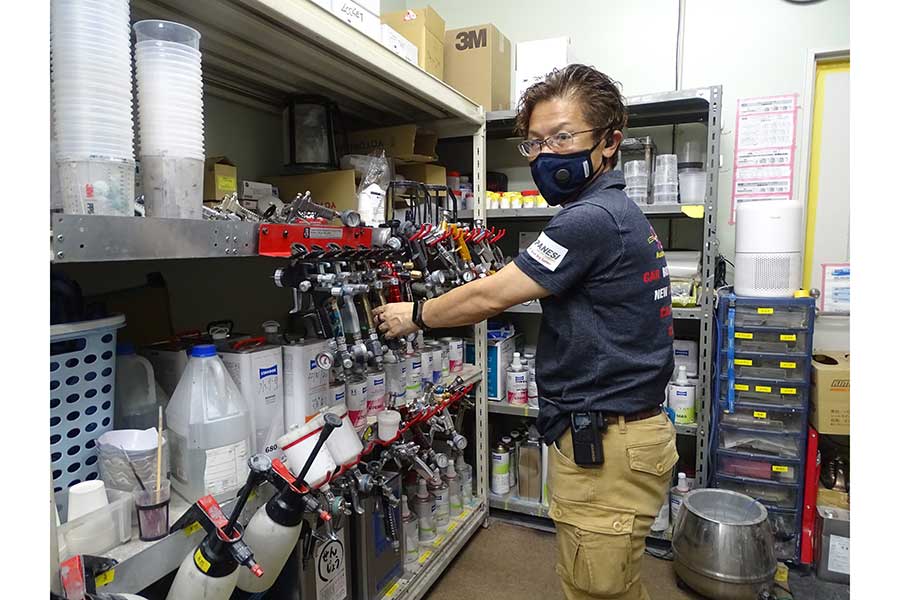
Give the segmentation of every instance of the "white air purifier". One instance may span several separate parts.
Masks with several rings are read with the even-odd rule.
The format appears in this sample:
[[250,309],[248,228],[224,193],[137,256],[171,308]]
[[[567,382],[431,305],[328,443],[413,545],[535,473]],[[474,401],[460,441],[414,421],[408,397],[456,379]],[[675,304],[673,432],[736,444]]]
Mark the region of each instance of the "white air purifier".
[[801,202],[780,200],[755,200],[738,202],[736,212],[736,244],[734,292],[740,296],[765,297],[791,297],[800,287],[802,252],[802,226],[803,208]]

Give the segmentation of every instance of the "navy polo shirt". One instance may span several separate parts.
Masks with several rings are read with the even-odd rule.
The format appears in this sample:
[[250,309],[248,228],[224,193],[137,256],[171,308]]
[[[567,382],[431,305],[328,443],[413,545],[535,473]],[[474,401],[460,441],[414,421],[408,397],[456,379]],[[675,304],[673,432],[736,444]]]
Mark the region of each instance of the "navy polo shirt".
[[553,294],[541,300],[542,316],[536,359],[536,380],[541,402],[537,425],[547,444],[559,438],[570,424],[569,413],[590,410],[626,415],[651,409],[663,403],[666,386],[674,369],[673,328],[668,270],[661,241],[638,206],[624,194],[624,179],[620,170],[602,174],[574,200],[565,204],[531,245],[514,260],[519,269]]

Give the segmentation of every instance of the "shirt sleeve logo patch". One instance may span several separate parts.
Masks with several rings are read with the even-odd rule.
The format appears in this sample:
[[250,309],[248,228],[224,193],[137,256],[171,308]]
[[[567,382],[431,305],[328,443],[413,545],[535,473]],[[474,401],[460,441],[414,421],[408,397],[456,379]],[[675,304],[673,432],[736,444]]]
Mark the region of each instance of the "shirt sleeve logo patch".
[[538,238],[528,247],[527,252],[532,258],[551,271],[555,271],[558,267],[568,252],[568,249],[550,238],[542,232]]

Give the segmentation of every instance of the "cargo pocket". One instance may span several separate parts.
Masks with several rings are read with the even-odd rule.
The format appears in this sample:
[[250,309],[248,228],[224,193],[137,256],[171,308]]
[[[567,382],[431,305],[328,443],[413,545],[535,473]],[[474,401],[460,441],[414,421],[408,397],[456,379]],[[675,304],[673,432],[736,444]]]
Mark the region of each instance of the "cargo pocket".
[[559,560],[556,567],[557,574],[573,587],[591,596],[599,598],[612,598],[624,594],[628,589],[631,579],[632,545],[631,538],[634,520],[634,511],[605,507],[592,503],[576,502],[554,497],[550,515],[556,522],[559,551]]
[[628,447],[627,451],[629,466],[631,470],[658,476],[667,476],[677,462],[679,457],[676,447],[676,439],[674,434],[667,438],[652,442],[635,444]]

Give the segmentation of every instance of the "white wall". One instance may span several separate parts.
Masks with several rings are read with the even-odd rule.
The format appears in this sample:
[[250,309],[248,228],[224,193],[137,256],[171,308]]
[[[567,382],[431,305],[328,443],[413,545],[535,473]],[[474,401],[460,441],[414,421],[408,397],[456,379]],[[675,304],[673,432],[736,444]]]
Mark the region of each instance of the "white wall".
[[[849,0],[828,0],[807,4],[797,4],[782,0],[686,0],[683,88],[722,84],[724,93],[722,163],[719,181],[719,237],[722,254],[734,257],[734,227],[728,224],[731,199],[731,167],[733,154],[735,109],[737,98],[802,92],[808,49],[849,47]],[[429,4],[446,20],[447,29],[492,22],[514,43],[525,40],[570,35],[576,61],[594,65],[621,82],[625,96],[674,89],[678,0],[642,0],[638,1],[590,0],[551,2],[544,0],[431,0],[420,2],[406,0],[407,8]]]

